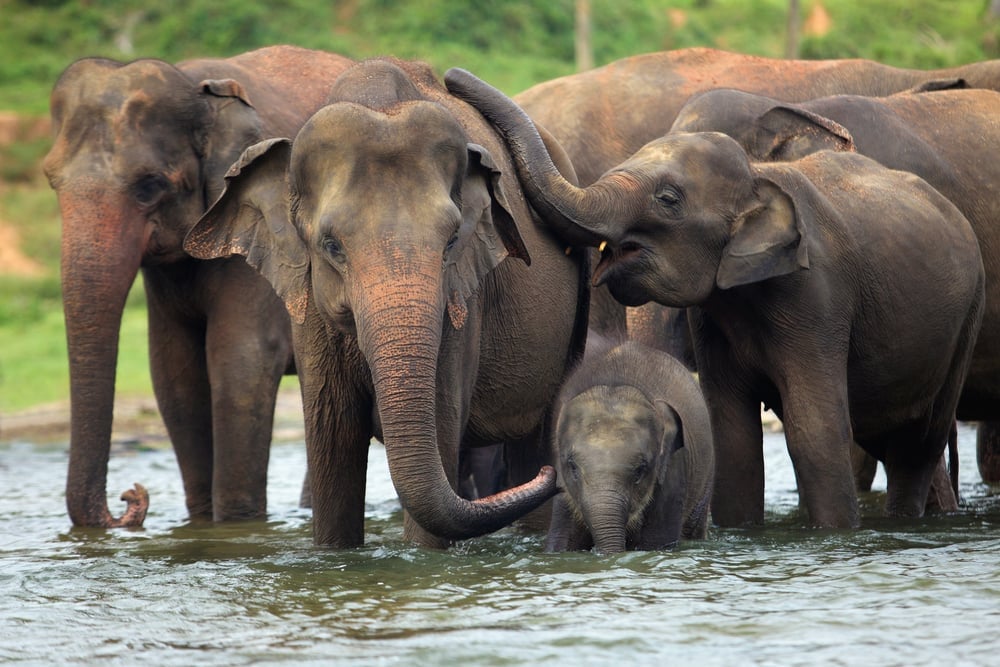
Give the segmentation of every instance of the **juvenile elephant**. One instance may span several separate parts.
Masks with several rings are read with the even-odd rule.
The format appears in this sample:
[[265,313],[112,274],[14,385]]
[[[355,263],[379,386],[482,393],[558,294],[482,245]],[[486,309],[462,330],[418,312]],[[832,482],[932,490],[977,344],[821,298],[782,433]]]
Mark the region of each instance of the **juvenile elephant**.
[[[380,58],[358,64],[336,80],[328,105],[311,117],[293,140],[277,139],[251,146],[229,173],[225,192],[188,235],[186,249],[204,259],[240,254],[272,283],[292,315],[298,369],[303,387],[308,458],[312,476],[314,539],[318,544],[349,548],[363,542],[365,471],[369,441],[374,434],[385,443],[391,476],[405,512],[405,536],[416,543],[434,546],[495,531],[540,505],[556,492],[554,472],[549,451],[543,431],[550,406],[567,369],[581,355],[586,336],[589,268],[580,252],[570,255],[533,220],[503,142],[475,110],[449,94],[426,65]],[[503,442],[516,481],[531,483],[471,502],[456,495],[459,444],[474,446]]]
[[62,288],[68,343],[71,405],[70,457],[66,490],[67,508],[73,524],[83,526],[142,525],[149,499],[140,484],[122,496],[130,505],[123,516],[115,519],[108,510],[106,488],[119,331],[126,296],[140,268],[148,304],[150,365],[157,402],[178,459],[190,517],[220,520],[263,516],[266,510],[266,478],[274,402],[281,375],[293,365],[288,316],[268,283],[238,260],[199,261],[183,252],[183,237],[222,190],[225,171],[247,146],[267,137],[291,135],[322,103],[334,78],[352,62],[338,55],[277,45],[230,58],[185,61],[176,66],[149,58],[125,64],[102,58],[87,58],[70,65],[55,84],[50,101],[55,140],[43,166],[58,197],[62,215]]
[[987,276],[985,308],[968,375],[957,408],[958,419],[980,422],[978,445],[980,470],[985,481],[1000,481],[1000,449],[989,435],[997,426],[991,421],[1000,418],[1000,379],[995,370],[1000,367],[1000,159],[1000,124],[997,120],[1000,92],[980,89],[960,89],[918,93],[901,93],[881,98],[839,95],[794,104],[735,90],[722,89],[693,96],[680,111],[673,126],[674,131],[720,131],[736,139],[753,160],[794,160],[820,150],[856,150],[888,167],[916,173],[948,198],[967,218],[979,240]]
[[886,168],[860,154],[825,151],[788,163],[753,163],[734,139],[720,133],[672,133],[650,143],[588,188],[580,189],[557,176],[529,119],[511,100],[464,71],[449,71],[449,89],[474,103],[506,136],[531,202],[570,244],[607,245],[595,273],[595,284],[606,283],[617,300],[632,306],[651,301],[688,309],[701,383],[711,413],[717,465],[712,510],[714,520],[725,527],[763,521],[764,473],[759,405],[763,401],[782,417],[800,494],[812,524],[835,527],[858,526],[859,517],[849,452],[853,440],[884,463],[888,477],[886,510],[890,515],[921,516],[934,471],[946,444],[980,324],[984,295],[984,270],[977,239],[968,222],[948,200],[916,175]]
[[568,378],[557,399],[553,419],[556,466],[563,492],[555,499],[546,550],[558,551],[596,548],[601,553],[669,548],[682,539],[706,538],[714,474],[714,456],[710,417],[697,381],[681,362],[666,354],[632,341],[614,345],[592,336],[583,362]]

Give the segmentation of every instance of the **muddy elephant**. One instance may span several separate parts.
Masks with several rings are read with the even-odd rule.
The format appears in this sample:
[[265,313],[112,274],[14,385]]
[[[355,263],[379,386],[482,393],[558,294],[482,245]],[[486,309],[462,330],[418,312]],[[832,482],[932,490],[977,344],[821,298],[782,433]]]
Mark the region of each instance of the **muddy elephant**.
[[563,491],[554,501],[546,551],[593,549],[601,553],[670,548],[682,539],[706,538],[714,476],[714,454],[709,413],[696,379],[677,359],[631,340],[617,344],[591,334],[584,360],[567,379],[556,401],[552,428],[558,477]]
[[881,98],[839,95],[794,104],[726,88],[693,96],[681,110],[672,128],[681,131],[721,131],[735,138],[754,160],[794,160],[819,150],[855,150],[889,167],[916,173],[947,197],[967,217],[979,240],[987,276],[985,309],[968,376],[956,410],[960,420],[981,421],[977,446],[980,471],[985,481],[1000,481],[1000,451],[989,434],[994,427],[988,420],[1000,418],[1000,380],[995,372],[1000,365],[1000,160],[1000,126],[997,122],[1000,93],[982,89],[959,89],[917,93],[901,93]]
[[530,201],[569,243],[602,247],[602,258],[594,273],[595,284],[606,283],[616,299],[631,307],[650,301],[688,309],[700,380],[710,409],[717,462],[712,512],[716,524],[731,526],[763,522],[764,475],[760,402],[772,407],[782,420],[802,502],[813,525],[844,528],[860,525],[850,457],[852,440],[885,464],[888,483],[886,509],[891,516],[922,516],[934,473],[946,445],[983,313],[985,277],[978,241],[968,221],[950,201],[916,175],[887,168],[857,153],[823,151],[789,163],[751,162],[736,140],[721,133],[671,133],[651,142],[589,187],[580,189],[558,177],[529,118],[509,98],[464,71],[449,71],[446,79],[452,92],[470,101],[506,135]]
[[[328,105],[316,113],[292,140],[278,139],[252,146],[228,175],[226,191],[189,234],[185,248],[203,259],[240,254],[272,283],[292,314],[297,366],[303,386],[309,467],[312,475],[314,539],[320,545],[348,547],[363,543],[366,450],[373,434],[385,443],[390,473],[405,512],[404,531],[407,540],[434,547],[497,530],[539,506],[557,491],[545,431],[547,413],[567,369],[580,357],[586,337],[589,266],[583,253],[570,253],[533,219],[503,142],[475,110],[449,94],[425,64],[375,58],[346,71],[334,85]],[[517,487],[471,502],[456,495],[459,446],[487,445],[503,441]]]
[[266,474],[275,396],[281,375],[293,364],[288,316],[268,283],[238,260],[197,261],[183,250],[183,237],[222,190],[225,171],[247,146],[269,136],[289,136],[322,104],[334,78],[352,62],[342,56],[280,45],[225,59],[192,60],[173,65],[149,58],[126,64],[102,58],[86,58],[68,66],[55,85],[50,99],[55,140],[43,168],[58,196],[62,217],[62,287],[69,355],[71,410],[70,458],[66,488],[68,515],[78,526],[142,525],[149,497],[140,484],[123,495],[129,506],[120,519],[110,515],[106,491],[119,329],[126,295],[141,269],[148,305],[150,365],[157,403],[177,455],[190,517],[221,520],[263,516],[266,509]]

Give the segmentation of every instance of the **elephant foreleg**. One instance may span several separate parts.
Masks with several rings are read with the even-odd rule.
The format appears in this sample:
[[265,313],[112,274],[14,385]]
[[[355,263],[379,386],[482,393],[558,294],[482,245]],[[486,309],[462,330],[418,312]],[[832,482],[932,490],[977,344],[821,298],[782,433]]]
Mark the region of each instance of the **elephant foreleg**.
[[[212,399],[213,433],[213,514],[216,521],[264,517],[267,510],[267,472],[273,428],[274,407],[279,384],[291,354],[291,344],[288,320],[283,306],[270,291],[251,298],[228,298],[217,304],[210,313],[206,338],[206,350]],[[243,285],[245,291],[252,285]]]
[[[366,480],[369,444],[373,435],[373,402],[371,390],[365,380],[368,375],[354,339],[341,334],[329,335],[315,311],[311,307],[305,324],[292,326],[296,350],[296,363],[302,395],[313,521],[313,536],[315,545],[336,548],[352,548],[363,545]],[[309,350],[309,356],[300,355],[300,350]]]
[[146,279],[149,320],[149,347],[151,376],[158,407],[175,451],[181,474],[189,516],[193,519],[211,519],[213,515],[212,496],[213,452],[211,400],[204,345],[204,332],[202,328],[184,324],[169,312],[160,301],[151,280]]
[[981,478],[986,484],[1000,484],[1000,422],[994,421],[981,421],[977,426],[977,463]]

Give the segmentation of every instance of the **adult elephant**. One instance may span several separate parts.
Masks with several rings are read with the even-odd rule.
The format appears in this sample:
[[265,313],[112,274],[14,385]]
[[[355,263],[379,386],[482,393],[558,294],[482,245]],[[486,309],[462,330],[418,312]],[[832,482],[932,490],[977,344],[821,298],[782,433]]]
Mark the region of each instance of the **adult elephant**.
[[[580,252],[570,255],[533,220],[503,142],[475,110],[449,94],[425,64],[375,58],[346,71],[334,85],[328,104],[305,124],[294,140],[276,139],[250,147],[229,174],[226,191],[189,234],[185,248],[205,259],[241,254],[272,283],[291,313],[305,406],[307,450],[312,479],[314,539],[319,545],[350,547],[363,543],[366,450],[373,434],[384,442],[391,476],[405,512],[404,533],[408,540],[434,547],[497,530],[539,506],[556,492],[554,475],[549,449],[544,430],[547,413],[566,371],[582,352],[587,327],[588,267]],[[456,495],[460,446],[488,445],[502,441],[517,481],[526,484],[471,502]]]
[[280,378],[292,362],[288,316],[269,284],[238,260],[201,261],[182,250],[185,234],[223,189],[223,174],[245,147],[265,137],[291,135],[324,101],[332,80],[352,62],[339,55],[277,45],[230,58],[184,61],[176,66],[148,58],[126,64],[102,58],[87,58],[70,65],[55,84],[50,101],[55,140],[43,167],[58,197],[62,215],[62,289],[68,342],[71,404],[70,457],[66,491],[69,516],[77,526],[136,526],[143,522],[149,498],[140,484],[123,495],[129,508],[117,519],[108,511],[106,485],[120,321],[126,296],[140,269],[148,302],[150,365],[157,402],[178,458],[190,517],[223,520],[262,516],[266,509],[266,475],[275,397]]
[[774,59],[698,47],[639,55],[615,61],[602,67],[537,84],[513,97],[536,124],[546,127],[571,159],[581,186],[593,183],[607,170],[625,160],[646,143],[668,132],[680,108],[693,94],[715,88],[735,88],[793,102],[836,94],[887,95],[941,80],[964,79],[970,87],[1000,90],[1000,59],[943,69],[931,70],[900,69],[864,59],[813,60]]
[[[699,47],[635,55],[598,68],[540,83],[513,97],[535,122],[548,130],[569,156],[581,185],[592,184],[606,171],[625,160],[646,143],[668,132],[681,106],[692,94],[719,87],[736,88],[795,102],[833,94],[886,95],[944,79],[964,78],[972,87],[1000,90],[1000,60],[935,70],[901,69],[862,59],[812,60],[774,59]],[[613,302],[604,287],[594,289],[593,311],[601,318],[593,323],[600,332],[627,329],[626,320],[636,316]],[[655,346],[679,357],[685,354],[682,337]],[[669,319],[659,304],[647,304],[638,318]]]
[[599,245],[604,252],[594,275],[621,302],[631,306],[651,301],[688,309],[701,382],[711,414],[717,465],[711,514],[720,526],[762,522],[764,510],[764,469],[759,405],[762,400],[782,416],[802,502],[815,526],[857,526],[859,519],[849,447],[855,441],[886,465],[888,483],[886,509],[891,516],[922,516],[936,468],[948,439],[982,317],[985,276],[978,242],[969,222],[951,202],[915,174],[889,169],[857,153],[823,151],[794,162],[752,162],[734,139],[718,132],[672,133],[653,141],[587,188],[578,188],[559,177],[527,116],[510,99],[462,70],[447,73],[448,89],[473,102],[506,136],[530,200],[571,244]]
[[[581,185],[593,184],[604,172],[625,160],[643,145],[669,131],[679,110],[692,95],[716,88],[736,88],[792,103],[839,94],[883,96],[923,86],[936,87],[940,81],[963,80],[971,87],[1000,91],[1000,60],[992,60],[943,69],[919,70],[897,68],[864,59],[822,60],[784,60],[739,54],[708,48],[689,48],[639,55],[622,59],[592,70],[537,84],[513,97],[532,119],[552,133],[572,161]],[[979,458],[984,480],[1000,480],[1000,424],[981,423],[978,430]],[[617,315],[617,321],[634,320],[646,324],[652,319],[669,320],[674,316],[662,312],[665,307],[653,303]],[[684,337],[675,337],[654,344],[678,357],[685,354]],[[614,310],[603,287],[593,290],[596,310],[607,313]],[[639,337],[649,342],[645,329],[638,332]],[[615,316],[605,315],[605,321],[613,321]]]
[[[721,89],[693,96],[681,110],[673,126],[674,131],[721,131],[738,140],[753,160],[794,160],[820,150],[855,150],[893,168],[917,174],[945,195],[967,217],[979,240],[987,274],[986,301],[982,325],[957,410],[959,420],[994,420],[1000,416],[1000,314],[1000,160],[1000,124],[997,120],[1000,92],[978,89],[896,94],[882,99],[840,94],[796,104],[735,90]],[[1000,452],[993,422],[981,422],[978,437],[978,464],[984,481],[1000,481]]]

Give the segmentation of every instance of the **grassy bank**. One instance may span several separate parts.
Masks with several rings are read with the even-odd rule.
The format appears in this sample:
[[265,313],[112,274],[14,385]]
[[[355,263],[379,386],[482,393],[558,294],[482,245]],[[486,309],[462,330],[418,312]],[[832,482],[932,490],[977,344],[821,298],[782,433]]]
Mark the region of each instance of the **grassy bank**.
[[[574,0],[545,2],[429,0],[415,3],[389,0],[285,0],[265,3],[248,0],[183,0],[154,7],[143,0],[0,0],[0,113],[14,112],[26,121],[10,124],[13,135],[0,141],[0,228],[11,229],[31,271],[0,266],[0,412],[14,411],[34,404],[65,399],[68,391],[65,346],[58,281],[59,231],[58,206],[39,168],[50,141],[35,119],[45,120],[49,90],[61,71],[76,58],[96,54],[125,61],[147,55],[173,61],[200,56],[225,56],[268,44],[289,43],[339,52],[355,58],[386,54],[426,60],[440,71],[460,64],[513,95],[536,82],[574,72]],[[866,57],[901,66],[930,68],[997,57],[1000,26],[986,14],[987,0],[887,0],[877,3],[858,0],[801,1],[800,56],[810,58]],[[634,0],[591,0],[593,59],[598,65],[635,53],[701,45],[771,56],[784,54],[788,0]],[[120,393],[149,393],[145,320],[141,290],[135,289],[124,317],[118,375]]]

